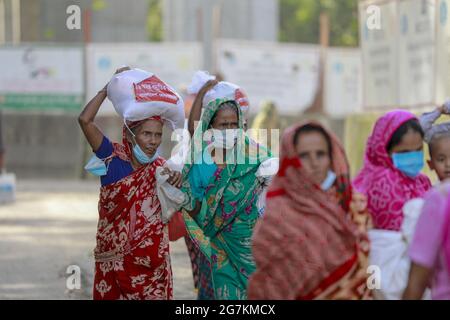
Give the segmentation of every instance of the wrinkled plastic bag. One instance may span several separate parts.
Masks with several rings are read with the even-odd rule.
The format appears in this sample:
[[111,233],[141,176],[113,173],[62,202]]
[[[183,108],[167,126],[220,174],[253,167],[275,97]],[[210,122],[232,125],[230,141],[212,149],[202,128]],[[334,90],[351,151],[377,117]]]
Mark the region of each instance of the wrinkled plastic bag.
[[154,116],[160,116],[172,129],[183,128],[185,119],[184,108],[184,102],[178,93],[154,74],[140,69],[133,69],[114,75],[107,86],[107,94],[108,98],[112,103],[117,113],[124,119],[128,121],[139,121]]
[[[433,139],[433,137],[442,134],[446,134],[450,132],[450,122],[448,122],[437,124],[433,124],[440,118],[441,114],[438,110],[433,110],[435,111],[425,113],[420,116],[419,121],[422,128],[425,134],[424,139],[426,143],[430,143]],[[447,100],[444,104],[445,113],[450,114],[450,100]]]
[[[206,93],[202,102],[204,106],[208,105],[210,102],[220,98],[220,99],[224,99],[224,98],[236,101],[243,113],[244,117],[248,117],[249,105],[249,101],[247,96],[241,88],[233,83],[223,81],[220,82]],[[197,94],[204,85],[210,80],[214,80],[215,77],[204,71],[198,71],[194,74],[191,85],[188,88],[188,94]]]
[[277,174],[279,167],[279,158],[270,158],[262,162],[259,167],[256,173],[256,177],[259,181],[261,185],[260,184],[259,196],[257,202],[257,208],[259,217],[263,216],[265,212],[267,191],[270,184],[273,178],[273,176]]
[[[380,270],[381,282],[381,288],[376,290],[376,295],[382,299],[389,300],[400,300],[408,283],[411,261],[408,254],[408,250],[412,240],[417,222],[425,200],[417,198],[409,201],[405,203],[403,208],[404,218],[400,232],[377,229],[373,229],[368,232],[371,247],[369,259],[371,266],[378,266]],[[430,293],[428,289],[424,295],[424,299],[430,299]]]
[[166,162],[166,166],[172,170],[181,172],[182,171],[187,159],[190,154],[190,148],[191,138],[189,133],[186,128],[187,128],[187,124],[185,124],[185,130],[175,130],[172,134],[172,141],[176,141],[176,144],[173,149],[170,157]]
[[156,170],[156,185],[158,198],[161,204],[162,218],[163,223],[168,223],[173,215],[179,210],[181,206],[185,199],[186,195],[179,189],[175,187],[168,183],[169,175],[165,174],[163,176],[162,172],[164,169],[164,167],[158,167]]
[[197,94],[200,90],[208,81],[217,79],[216,78],[216,77],[212,75],[205,71],[197,71],[194,75],[191,83],[187,90],[188,94]]

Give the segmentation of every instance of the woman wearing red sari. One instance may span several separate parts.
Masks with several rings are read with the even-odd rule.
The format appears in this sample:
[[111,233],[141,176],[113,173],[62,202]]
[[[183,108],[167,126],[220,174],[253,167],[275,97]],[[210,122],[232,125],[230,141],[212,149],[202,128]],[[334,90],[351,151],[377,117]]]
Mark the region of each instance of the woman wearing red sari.
[[370,292],[366,285],[369,247],[367,235],[361,222],[367,221],[350,213],[350,205],[352,190],[349,178],[349,168],[343,148],[335,136],[318,123],[310,122],[292,126],[285,131],[282,140],[280,169],[268,189],[265,215],[256,226],[253,237],[253,252],[257,269],[250,278],[248,292],[250,299],[282,299],[286,300],[333,299],[370,299]]
[[[99,218],[97,234],[97,245],[95,251],[95,270],[93,298],[110,300],[121,299],[173,299],[172,276],[169,251],[169,238],[167,225],[163,224],[161,217],[161,209],[156,190],[155,172],[157,167],[164,166],[165,160],[158,156],[157,149],[161,142],[163,122],[159,116],[135,122],[127,122],[123,129],[123,137],[122,144],[112,143],[94,123],[94,118],[107,95],[106,86],[87,105],[79,117],[79,122],[85,136],[96,156],[88,163],[88,171],[101,177],[101,184],[99,206]],[[174,185],[181,185],[181,174],[165,169],[170,176],[169,182]],[[122,68],[115,73],[119,73],[130,68]]]

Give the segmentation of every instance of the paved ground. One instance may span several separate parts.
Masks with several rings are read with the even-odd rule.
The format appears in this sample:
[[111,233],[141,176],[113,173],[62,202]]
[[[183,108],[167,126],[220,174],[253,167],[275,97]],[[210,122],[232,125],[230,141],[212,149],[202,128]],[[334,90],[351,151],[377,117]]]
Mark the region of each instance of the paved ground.
[[[66,181],[18,181],[17,201],[10,205],[0,205],[0,299],[91,299],[91,292],[93,276],[93,259],[92,252],[95,246],[95,237],[97,218],[98,184],[94,182]],[[184,240],[171,243],[172,266],[174,275],[174,291],[175,299],[195,299],[190,263]],[[77,265],[81,268],[82,282],[80,290],[68,290],[66,286],[67,275],[66,271],[69,265]]]

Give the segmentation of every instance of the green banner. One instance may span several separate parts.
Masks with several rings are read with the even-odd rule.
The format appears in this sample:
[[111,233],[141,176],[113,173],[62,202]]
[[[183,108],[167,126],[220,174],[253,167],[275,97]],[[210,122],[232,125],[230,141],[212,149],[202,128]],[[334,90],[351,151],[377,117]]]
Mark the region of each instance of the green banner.
[[80,95],[36,94],[0,94],[0,108],[23,109],[52,109],[75,110],[80,110],[82,106],[83,102],[83,97]]

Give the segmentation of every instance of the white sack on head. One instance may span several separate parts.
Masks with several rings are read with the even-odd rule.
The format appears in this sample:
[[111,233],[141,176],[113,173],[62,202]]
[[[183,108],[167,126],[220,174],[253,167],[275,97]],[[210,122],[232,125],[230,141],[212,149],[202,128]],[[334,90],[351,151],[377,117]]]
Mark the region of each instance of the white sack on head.
[[160,116],[172,129],[183,128],[185,119],[184,108],[184,103],[180,95],[172,88],[152,73],[139,69],[131,69],[113,76],[107,87],[107,94],[116,111],[121,117],[127,121],[138,121],[155,116]]

